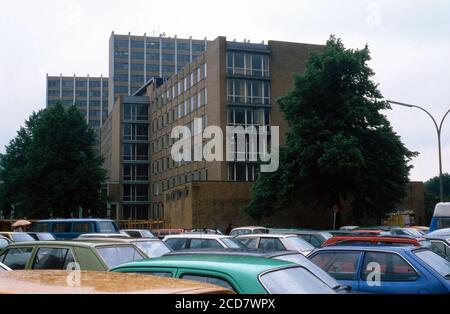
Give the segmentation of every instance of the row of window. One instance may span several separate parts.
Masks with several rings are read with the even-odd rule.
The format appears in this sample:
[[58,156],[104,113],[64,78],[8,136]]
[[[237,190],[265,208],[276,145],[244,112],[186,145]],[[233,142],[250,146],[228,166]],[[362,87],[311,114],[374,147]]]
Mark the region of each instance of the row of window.
[[128,141],[148,141],[149,139],[148,125],[146,124],[138,124],[124,123],[123,126],[123,140]]
[[227,92],[228,102],[233,103],[268,105],[270,104],[270,86],[268,81],[253,80],[235,79],[227,79]]
[[271,114],[271,110],[268,108],[246,108],[230,107],[227,111],[227,121],[228,125],[241,125],[245,126],[254,125],[259,126],[266,125],[270,125]]
[[[161,45],[161,49],[174,50],[175,48],[175,40],[168,41],[165,39],[160,40],[162,41],[151,39],[147,39],[146,44],[143,39],[141,40],[137,40],[119,39],[115,39],[114,44],[115,48],[122,47],[128,47],[129,45],[134,48],[144,48],[145,44],[147,49],[159,49]],[[204,51],[206,47],[204,42],[192,42],[192,51],[198,51],[196,52]],[[183,41],[179,41],[176,46],[177,50],[185,50],[190,51],[190,43]]]
[[269,77],[269,55],[265,54],[260,54],[240,52],[227,51],[227,73],[230,75],[239,75],[259,77]]
[[161,92],[158,96],[157,103],[157,107],[159,108],[164,105],[176,98],[177,96],[181,96],[183,92],[189,91],[187,90],[192,87],[196,84],[207,77],[207,64],[205,63],[198,67],[191,72],[186,74],[186,76],[178,81],[175,85],[175,82],[172,87],[165,90]]
[[[58,79],[50,79],[52,80],[48,80],[48,87],[59,87],[61,82],[63,87],[70,87],[74,86],[73,79],[68,80],[63,78],[62,82]],[[75,79],[75,86],[78,87],[87,87],[87,80]],[[101,81],[97,80],[89,80],[89,87],[95,88],[99,88],[101,85]],[[106,88],[108,87],[108,80],[104,78],[103,83],[103,87]]]
[[204,169],[199,170],[172,177],[168,179],[154,183],[153,186],[153,195],[158,196],[163,192],[176,186],[195,181],[208,181],[208,171],[205,167]]
[[146,184],[124,184],[123,187],[123,201],[131,201],[146,202],[149,200],[148,185]]
[[[75,90],[75,96],[82,97],[87,97],[88,95],[91,97],[101,97],[106,98],[108,97],[108,93],[105,89],[103,92],[90,90],[88,94],[86,90]],[[73,89],[69,90],[62,90],[60,93],[60,90],[48,90],[48,96],[58,96],[67,97],[72,96],[73,98],[74,93]]]
[[148,169],[148,165],[144,164],[138,164],[134,165],[130,164],[123,164],[123,180],[126,181],[148,181],[149,179]]
[[[161,136],[152,143],[152,152],[156,153],[164,149],[168,148],[179,139],[171,138],[170,133],[164,134],[166,135]],[[202,133],[204,129],[208,126],[207,116],[206,114],[198,118],[201,119],[201,129],[198,127],[200,126],[195,123],[195,120],[191,120],[190,122],[185,125],[189,130],[192,136]]]
[[126,103],[123,108],[124,112],[123,114],[125,122],[126,121],[134,121],[132,120],[141,121],[147,121],[149,116],[148,109],[148,105],[146,104],[134,104]]
[[231,181],[255,181],[257,177],[257,165],[253,164],[241,163],[232,163],[228,165],[228,179]]
[[142,144],[126,143],[124,144],[123,145],[123,160],[126,161],[148,161],[149,159],[148,148],[148,144]]

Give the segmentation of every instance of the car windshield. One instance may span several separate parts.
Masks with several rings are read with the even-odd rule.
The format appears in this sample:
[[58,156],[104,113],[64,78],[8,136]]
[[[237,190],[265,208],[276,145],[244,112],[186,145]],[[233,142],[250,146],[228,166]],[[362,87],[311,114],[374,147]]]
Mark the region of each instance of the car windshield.
[[13,233],[12,236],[12,240],[15,242],[20,242],[35,241],[35,239],[28,234],[24,233]]
[[333,294],[335,291],[314,275],[303,267],[292,267],[269,272],[264,274],[260,277],[260,281],[268,292],[272,294]]
[[100,255],[103,259],[109,268],[112,268],[121,264],[137,260],[143,259],[145,258],[135,247],[131,246],[109,246],[107,247],[98,247],[97,250]]
[[403,229],[408,235],[417,236],[421,236],[423,235],[420,231],[413,229]]
[[149,257],[159,257],[171,251],[165,243],[161,241],[137,241],[133,243],[140,249]]
[[305,240],[299,236],[291,236],[293,237],[288,237],[287,236],[286,241],[292,245],[295,250],[302,252],[306,252],[314,250],[314,247],[309,243]]
[[450,281],[450,262],[449,262],[440,256],[433,252],[428,250],[423,250],[415,252],[416,257],[417,256],[446,279]]
[[236,249],[248,249],[248,247],[243,244],[243,243],[238,240],[234,238],[222,238],[221,241],[225,244],[227,248]]
[[306,268],[310,271],[329,286],[329,287],[334,289],[340,285],[337,281],[321,268],[309,260],[303,255],[300,253],[296,254],[292,254],[282,255],[274,257],[274,259],[287,261],[293,263],[298,264]]

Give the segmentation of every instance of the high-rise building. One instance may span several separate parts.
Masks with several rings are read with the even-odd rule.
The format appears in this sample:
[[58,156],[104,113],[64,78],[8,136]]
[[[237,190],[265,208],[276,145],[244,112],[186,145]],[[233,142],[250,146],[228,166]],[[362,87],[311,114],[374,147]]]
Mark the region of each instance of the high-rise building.
[[84,115],[88,124],[92,126],[97,136],[98,152],[100,143],[100,130],[107,116],[108,86],[108,79],[102,76],[98,77],[90,77],[89,75],[85,77],[69,76],[63,76],[62,74],[58,76],[49,76],[47,73],[46,82],[46,107],[54,105],[57,101],[61,101],[65,105],[75,105]]
[[[139,99],[148,99],[148,150],[137,147],[138,143],[122,143],[110,157],[106,151],[105,161],[111,159],[109,166],[116,174],[113,181],[116,202],[124,209],[129,195],[139,196],[147,191],[149,208],[141,207],[140,212],[148,218],[165,218],[167,226],[176,228],[211,227],[225,228],[230,221],[236,224],[246,222],[239,209],[249,202],[252,183],[257,178],[259,170],[246,140],[244,151],[238,151],[235,137],[227,144],[225,132],[227,126],[264,127],[268,134],[270,147],[270,126],[279,126],[280,141],[282,145],[288,127],[275,100],[292,88],[294,75],[304,71],[304,64],[311,51],[320,51],[322,46],[290,42],[270,41],[266,44],[258,43],[227,41],[225,37],[219,37],[213,41],[209,42],[206,51],[191,62],[180,68],[177,73],[159,82],[148,82],[131,98],[118,97],[107,120],[118,121],[109,133],[120,136],[126,132],[125,123],[119,116],[127,110],[138,112],[131,105]],[[190,130],[192,137],[202,136],[203,130],[211,124],[223,130],[223,161],[212,161],[198,160],[175,162],[171,155],[171,149],[176,140],[170,137],[175,126],[185,126]],[[127,177],[130,172],[126,160],[130,154],[139,157],[139,150],[148,153],[148,189],[134,190],[127,186]],[[227,160],[225,147],[231,147],[231,153],[234,157],[241,156],[243,160]],[[102,138],[104,143],[118,141],[107,137],[104,130]],[[191,158],[199,148],[193,145],[191,153]],[[201,138],[201,147],[210,140]],[[132,109],[124,109],[129,103]]]
[[205,51],[207,44],[206,38],[202,40],[177,38],[177,36],[171,38],[161,35],[157,37],[152,37],[145,34],[142,36],[116,34],[112,32],[109,43],[109,112],[118,96],[123,95],[131,95],[151,78],[156,77],[167,78],[178,72],[182,67],[196,59],[198,55]]

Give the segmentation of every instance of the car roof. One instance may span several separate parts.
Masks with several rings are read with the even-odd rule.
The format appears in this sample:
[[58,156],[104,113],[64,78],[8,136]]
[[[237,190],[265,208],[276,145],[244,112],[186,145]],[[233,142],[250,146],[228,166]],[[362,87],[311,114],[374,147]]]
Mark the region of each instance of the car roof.
[[121,243],[127,243],[142,242],[146,242],[150,241],[155,242],[162,242],[160,239],[155,237],[156,238],[78,238],[73,240],[73,241],[88,242],[102,242]]
[[37,223],[44,222],[84,222],[82,221],[92,222],[101,221],[114,222],[114,220],[110,219],[105,219],[87,218],[71,218],[67,219],[54,219],[38,220]]
[[213,255],[211,254],[220,255],[243,256],[258,256],[270,258],[273,257],[289,255],[303,255],[297,251],[288,250],[284,251],[267,251],[256,249],[241,249],[219,248],[212,249],[187,249],[170,252],[165,254],[164,256],[175,255]]
[[163,267],[185,268],[194,269],[199,269],[211,271],[224,272],[237,276],[246,277],[252,277],[266,271],[291,266],[297,266],[297,264],[290,262],[256,256],[240,255],[241,256],[217,254],[211,253],[212,254],[169,255],[156,258],[148,259],[127,263],[116,268],[130,268]]
[[232,229],[232,231],[235,230],[250,229],[267,229],[266,227],[260,226],[244,226],[242,227],[237,227]]
[[263,237],[268,238],[266,237],[276,238],[280,238],[293,237],[297,236],[297,235],[293,233],[289,234],[272,234],[268,233],[270,234],[255,234],[241,235],[236,238],[256,238]]
[[232,237],[227,235],[217,234],[213,234],[193,233],[181,233],[183,234],[168,235],[164,238],[166,239],[179,238],[187,238],[191,239],[192,238],[211,239],[234,238]]
[[27,246],[73,246],[90,248],[93,247],[111,245],[122,245],[126,243],[120,243],[112,241],[104,242],[97,242],[91,241],[93,242],[85,241],[65,241],[53,240],[51,241],[42,241],[16,242],[9,245],[8,248],[20,247]]
[[425,249],[426,251],[427,249],[422,247],[408,246],[394,246],[396,245],[388,246],[380,246],[366,245],[368,246],[360,245],[356,245],[354,246],[328,246],[320,248],[319,248],[311,253],[313,254],[317,252],[330,251],[353,251],[357,250],[362,251],[382,251],[391,252],[393,251],[399,253],[406,251],[412,251]]
[[168,278],[135,274],[129,274],[106,272],[81,271],[82,285],[71,287],[67,284],[68,272],[59,270],[36,270],[30,271],[16,270],[18,271],[4,272],[0,274],[0,293],[38,293],[61,294],[121,293],[157,294],[188,293],[232,293],[230,290],[214,285],[193,281],[172,278]]

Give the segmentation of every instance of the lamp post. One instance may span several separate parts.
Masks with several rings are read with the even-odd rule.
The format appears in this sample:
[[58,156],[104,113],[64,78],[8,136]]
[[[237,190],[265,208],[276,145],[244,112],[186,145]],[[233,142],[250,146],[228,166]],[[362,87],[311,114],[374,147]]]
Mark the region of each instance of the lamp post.
[[450,109],[447,111],[441,120],[439,124],[439,126],[437,122],[430,112],[428,112],[425,108],[415,105],[408,104],[394,101],[386,100],[391,104],[398,105],[411,108],[416,108],[421,110],[425,112],[432,120],[434,124],[437,133],[438,141],[439,166],[439,172],[440,194],[440,202],[444,201],[443,192],[443,188],[442,167],[441,146],[441,134],[443,123],[445,119],[450,112]]

